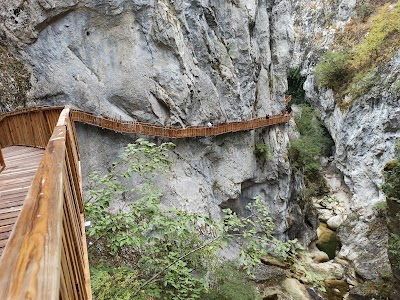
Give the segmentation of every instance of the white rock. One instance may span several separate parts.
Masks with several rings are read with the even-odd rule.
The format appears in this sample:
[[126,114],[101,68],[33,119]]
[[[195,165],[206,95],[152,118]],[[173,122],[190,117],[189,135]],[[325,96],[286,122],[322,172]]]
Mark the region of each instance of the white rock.
[[337,215],[339,216],[334,216],[330,218],[327,222],[328,227],[333,230],[335,230],[342,224],[343,220],[342,216]]

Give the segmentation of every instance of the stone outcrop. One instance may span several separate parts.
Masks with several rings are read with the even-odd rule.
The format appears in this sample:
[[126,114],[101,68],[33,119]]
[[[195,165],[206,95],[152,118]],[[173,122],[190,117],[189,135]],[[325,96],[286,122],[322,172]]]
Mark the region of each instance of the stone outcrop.
[[[0,42],[8,45],[25,63],[31,74],[32,87],[28,95],[29,105],[70,105],[98,114],[129,120],[137,120],[180,127],[246,119],[280,113],[285,106],[284,95],[287,88],[286,70],[290,62],[294,36],[290,0],[271,1],[161,0],[36,0],[26,1],[4,0],[0,9]],[[287,157],[288,139],[288,126],[282,125],[262,130],[225,135],[220,137],[179,140],[173,154],[174,167],[170,176],[158,178],[157,182],[165,191],[163,203],[209,214],[217,219],[220,215],[220,207],[230,207],[240,212],[254,196],[260,195],[268,202],[276,223],[277,234],[284,239],[297,237],[307,244],[315,235],[313,216],[304,217],[304,207],[298,204],[297,195],[303,184],[301,178],[294,177]],[[123,145],[136,137],[118,135],[80,125],[78,129],[84,175],[97,168],[104,169],[113,161]],[[271,160],[266,160],[255,155],[257,144],[267,144],[271,153]]]
[[0,46],[0,93],[1,97],[0,106],[0,113],[24,107],[26,105],[27,97],[27,91],[31,88],[30,79],[30,74],[26,67],[5,47]]

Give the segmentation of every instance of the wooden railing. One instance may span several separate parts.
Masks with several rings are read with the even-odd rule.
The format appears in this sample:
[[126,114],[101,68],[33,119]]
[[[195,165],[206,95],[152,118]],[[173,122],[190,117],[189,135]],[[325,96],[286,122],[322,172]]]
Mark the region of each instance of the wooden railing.
[[4,170],[5,166],[5,163],[1,148],[1,144],[0,147],[0,172]]
[[[44,155],[20,213],[0,260],[0,300],[27,299],[91,299],[89,275],[83,218],[83,206],[79,165],[79,155],[77,149],[74,125],[69,116],[69,109],[64,109],[59,117],[45,150]],[[19,114],[19,120],[26,130],[29,126],[46,130],[51,125],[52,121],[44,115],[48,123],[30,111],[26,120]],[[41,142],[34,142],[26,133],[18,133],[14,131],[6,141],[7,146],[13,143],[24,145],[23,138],[27,138],[26,145],[42,146]],[[14,119],[15,115],[9,115],[5,123],[3,119],[2,125],[11,120],[12,126],[20,126]]]
[[26,109],[4,114],[0,116],[0,143],[3,148],[14,145],[33,146],[31,147],[45,148],[47,144],[63,108],[61,107],[38,107],[34,108]]
[[[100,117],[87,112],[71,109],[71,121],[84,123],[118,132],[131,133],[172,138],[184,138],[221,135],[226,133],[256,129],[287,122],[291,119],[292,114],[284,114],[271,116],[267,118],[259,118],[243,121],[215,124],[211,127],[205,126],[191,126],[184,128],[178,128],[167,126],[161,126],[142,122],[132,121],[122,121],[118,119],[105,117]],[[60,107],[37,107],[5,114],[0,117],[0,142],[3,147],[20,144],[44,148],[47,142],[59,114],[63,109]],[[36,124],[34,130],[30,124]],[[1,122],[5,118],[7,122]],[[24,130],[21,130],[23,126]]]
[[74,122],[81,122],[115,131],[173,138],[182,138],[219,135],[224,133],[255,129],[287,122],[291,119],[291,114],[285,114],[245,121],[215,124],[211,127],[205,126],[192,126],[185,128],[168,127],[139,122],[121,121],[116,119],[100,117],[81,111],[58,107],[38,107],[0,115],[0,170],[4,163],[1,153],[1,147],[20,145],[45,148],[45,152],[23,206],[0,260],[0,299],[91,299],[88,264],[84,229],[82,192],[79,163],[79,153]]
[[73,110],[72,113],[72,119],[75,121],[119,132],[131,133],[172,138],[183,138],[209,136],[219,135],[231,132],[250,130],[287,122],[291,119],[291,114],[285,114],[273,116],[266,118],[259,118],[246,121],[234,122],[219,124],[215,124],[211,127],[203,126],[191,126],[184,128],[177,128],[166,126],[159,126],[142,122],[130,121],[123,121],[116,119],[103,117],[99,117],[83,111]]

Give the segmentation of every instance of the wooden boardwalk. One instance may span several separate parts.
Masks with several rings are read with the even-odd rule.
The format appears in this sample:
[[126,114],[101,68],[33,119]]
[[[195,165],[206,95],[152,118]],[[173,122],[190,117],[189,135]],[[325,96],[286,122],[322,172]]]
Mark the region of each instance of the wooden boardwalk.
[[67,107],[37,107],[7,113],[0,115],[0,300],[28,299],[92,299],[84,225],[84,215],[80,166],[80,158],[75,128],[75,121],[119,132],[165,137],[173,139],[221,135],[226,133],[251,130],[289,122],[293,114],[286,113],[247,120],[202,126],[191,126],[180,128],[162,126],[136,121],[122,121],[117,119],[99,116]]
[[18,146],[13,146],[2,149],[6,164],[6,168],[0,173],[0,257],[2,253],[22,206],[37,170],[41,159],[42,159],[44,150],[30,147]]

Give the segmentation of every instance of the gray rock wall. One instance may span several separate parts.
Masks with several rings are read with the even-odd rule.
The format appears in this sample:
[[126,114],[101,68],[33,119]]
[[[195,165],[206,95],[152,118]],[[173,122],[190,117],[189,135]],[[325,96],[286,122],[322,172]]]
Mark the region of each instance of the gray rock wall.
[[[294,36],[290,1],[192,0],[146,0],[37,0],[25,1],[5,0],[0,10],[0,39],[16,51],[32,72],[32,88],[29,93],[29,105],[59,105],[68,104],[94,113],[130,120],[135,119],[153,123],[180,127],[247,119],[281,112],[285,105],[284,96],[287,87],[286,70],[289,65]],[[219,137],[179,140],[173,154],[174,169],[170,177],[160,178],[157,183],[165,188],[164,203],[206,213],[216,217],[220,215],[219,205],[236,207],[240,212],[247,201],[259,193],[268,202],[277,224],[277,232],[282,238],[297,237],[308,243],[313,236],[310,226],[305,225],[301,207],[297,203],[297,193],[302,184],[301,179],[293,178],[287,156],[288,128],[285,124],[262,130],[223,135]],[[97,167],[104,168],[112,162],[124,143],[136,137],[121,136],[85,126],[78,126],[84,175]],[[263,162],[254,154],[256,144],[266,143],[271,151],[272,160]]]
[[350,210],[347,222],[338,230],[342,245],[339,256],[344,257],[354,262],[358,274],[365,279],[372,279],[385,276],[390,272],[386,251],[387,235],[386,229],[374,210],[374,204],[384,200],[384,196],[380,188],[383,179],[381,172],[385,164],[394,157],[393,148],[396,139],[400,138],[400,107],[398,103],[400,95],[394,83],[400,79],[400,52],[388,63],[379,68],[379,79],[368,93],[355,100],[349,108],[343,110],[336,104],[335,97],[332,91],[320,87],[316,84],[312,71],[323,51],[338,46],[333,44],[335,34],[345,29],[344,25],[352,19],[356,13],[354,9],[357,1],[352,0],[334,1],[327,1],[323,0],[313,1],[292,1],[294,5],[294,27],[296,34],[295,48],[292,64],[302,67],[302,73],[308,77],[304,85],[306,96],[319,111],[326,126],[335,142],[336,150],[334,163],[343,174],[346,183],[349,187],[353,195],[350,203]]

